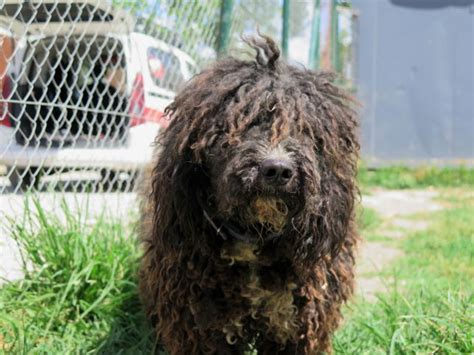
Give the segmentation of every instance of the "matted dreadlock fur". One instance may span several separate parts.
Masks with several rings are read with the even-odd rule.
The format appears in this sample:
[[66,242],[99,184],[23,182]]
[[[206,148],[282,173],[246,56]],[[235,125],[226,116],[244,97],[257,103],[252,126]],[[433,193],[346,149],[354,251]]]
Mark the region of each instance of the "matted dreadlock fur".
[[[159,339],[169,354],[241,354],[255,348],[259,354],[314,354],[331,351],[330,338],[341,319],[340,306],[351,296],[353,288],[354,249],[357,239],[354,222],[354,202],[357,195],[355,180],[358,151],[354,102],[348,94],[333,84],[334,75],[291,66],[280,59],[280,52],[273,40],[263,35],[246,41],[257,53],[255,60],[223,59],[193,78],[165,111],[171,123],[157,138],[157,156],[143,185],[141,237],[144,250],[140,278],[141,298]],[[269,159],[288,166],[285,184],[272,186],[262,172],[262,164]]]

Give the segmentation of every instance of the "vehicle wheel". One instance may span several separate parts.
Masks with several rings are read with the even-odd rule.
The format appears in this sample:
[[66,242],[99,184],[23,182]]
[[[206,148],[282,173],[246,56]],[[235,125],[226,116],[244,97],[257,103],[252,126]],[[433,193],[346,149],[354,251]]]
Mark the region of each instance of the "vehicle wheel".
[[41,168],[37,167],[26,168],[8,167],[7,169],[8,173],[8,177],[13,191],[28,191],[32,189],[37,189],[40,181]]

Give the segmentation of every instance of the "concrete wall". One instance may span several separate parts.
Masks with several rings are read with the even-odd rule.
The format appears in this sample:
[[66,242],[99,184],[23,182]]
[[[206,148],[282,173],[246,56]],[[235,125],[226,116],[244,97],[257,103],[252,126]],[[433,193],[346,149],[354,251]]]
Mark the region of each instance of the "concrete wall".
[[364,105],[362,120],[362,143],[363,155],[371,165],[385,165],[400,162],[420,165],[435,162],[442,164],[472,164],[474,160],[474,0],[353,0],[353,7],[359,11],[357,55],[357,81],[359,97]]

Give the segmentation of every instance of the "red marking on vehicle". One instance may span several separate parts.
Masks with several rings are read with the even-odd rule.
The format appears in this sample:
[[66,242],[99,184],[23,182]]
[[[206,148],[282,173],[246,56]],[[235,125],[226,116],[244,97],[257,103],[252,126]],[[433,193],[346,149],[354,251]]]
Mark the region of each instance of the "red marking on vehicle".
[[12,127],[10,116],[9,111],[10,113],[11,103],[7,101],[11,93],[9,77],[5,77],[2,81],[0,78],[0,86],[1,90],[0,95],[0,125],[8,127]]
[[143,75],[139,72],[136,77],[133,85],[132,92],[130,100],[130,111],[131,119],[130,123],[132,127],[142,124],[151,122],[156,123],[163,127],[168,127],[169,121],[165,117],[164,113],[160,110],[145,106],[145,95],[143,79]]

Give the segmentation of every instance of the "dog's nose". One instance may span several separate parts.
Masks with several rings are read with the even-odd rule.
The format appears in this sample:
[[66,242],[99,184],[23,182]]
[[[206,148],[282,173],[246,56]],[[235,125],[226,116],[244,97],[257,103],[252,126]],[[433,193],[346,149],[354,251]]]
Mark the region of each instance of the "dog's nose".
[[277,185],[283,185],[289,182],[293,175],[294,174],[293,167],[290,161],[286,160],[272,159],[267,159],[262,162],[261,167],[261,172],[264,179],[269,183]]

